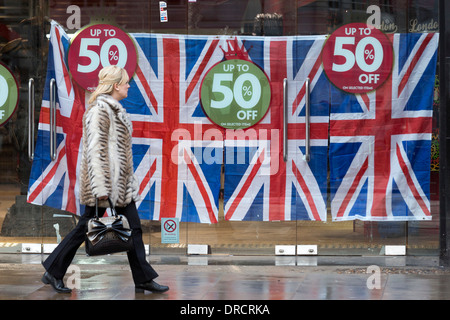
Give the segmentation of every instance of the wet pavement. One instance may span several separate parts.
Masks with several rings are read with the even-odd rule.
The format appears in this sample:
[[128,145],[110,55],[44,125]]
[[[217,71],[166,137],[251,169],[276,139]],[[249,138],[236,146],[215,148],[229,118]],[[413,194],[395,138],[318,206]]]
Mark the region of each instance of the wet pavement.
[[157,282],[169,286],[170,290],[162,295],[149,292],[135,293],[126,255],[117,255],[101,257],[87,257],[81,254],[77,254],[65,278],[66,285],[74,289],[71,294],[56,294],[51,287],[42,283],[41,278],[44,270],[40,262],[47,256],[40,254],[0,254],[0,300],[189,300],[217,301],[228,300],[254,301],[271,300],[416,300],[450,300],[450,268],[439,267],[438,257],[377,257],[310,257],[286,256],[147,256],[150,262],[159,274]]

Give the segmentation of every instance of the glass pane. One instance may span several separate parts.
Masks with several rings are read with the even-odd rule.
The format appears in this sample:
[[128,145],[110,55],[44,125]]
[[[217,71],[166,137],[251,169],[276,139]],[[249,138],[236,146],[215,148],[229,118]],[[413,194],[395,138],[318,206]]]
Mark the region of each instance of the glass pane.
[[[327,39],[338,29],[351,23],[374,23],[395,48],[394,58],[401,56],[397,65],[405,66],[415,45],[423,40],[434,46],[432,35],[437,32],[437,1],[326,1],[236,1],[166,1],[166,7],[158,1],[91,1],[51,2],[43,1],[13,2],[1,8],[0,22],[7,26],[6,38],[1,40],[1,62],[9,68],[19,81],[20,99],[15,115],[2,127],[0,188],[5,190],[1,197],[2,242],[18,241],[56,243],[72,228],[82,208],[73,209],[74,202],[60,190],[70,179],[62,173],[52,183],[44,172],[49,169],[49,88],[51,76],[47,69],[50,24],[43,17],[48,16],[66,28],[69,38],[88,24],[99,23],[117,25],[133,37],[139,57],[139,64],[131,84],[131,98],[124,102],[132,115],[135,126],[134,156],[143,198],[140,208],[145,241],[150,244],[152,253],[185,253],[188,244],[207,244],[213,253],[238,254],[274,254],[276,245],[318,245],[318,254],[383,254],[386,245],[406,245],[410,254],[436,253],[438,246],[439,169],[438,122],[439,83],[420,78],[424,99],[434,94],[434,102],[417,99],[417,104],[406,103],[403,111],[425,114],[425,131],[401,134],[423,134],[424,138],[399,140],[392,132],[397,128],[391,117],[371,125],[368,121],[386,100],[374,91],[352,94],[338,88],[322,68],[322,50]],[[200,86],[207,72],[215,65],[237,57],[250,60],[270,79],[271,97],[269,110],[263,119],[245,130],[221,127],[207,120],[201,98]],[[28,78],[34,78],[36,110],[36,150],[45,155],[44,160],[35,159],[33,163],[37,170],[30,181],[31,163],[27,158]],[[12,234],[6,234],[16,207],[25,204],[31,180],[49,188],[48,195],[38,192],[30,199],[45,206],[33,206],[21,219],[28,225]],[[350,44],[337,42],[342,56],[328,61],[342,67],[343,59],[351,52],[356,64],[370,68],[377,53],[375,47],[367,44],[357,58]],[[214,92],[230,92],[245,104],[255,92],[255,82],[242,80],[237,90],[223,79],[214,88]],[[178,243],[162,243],[164,225],[160,217],[181,217]],[[287,81],[288,154],[284,155],[283,136],[283,86],[285,77]],[[57,146],[62,142],[69,126],[64,126],[64,116],[57,113]],[[310,140],[307,144],[306,81],[308,77],[310,94],[309,127]],[[391,205],[402,218],[382,221]],[[396,181],[386,178],[394,166],[401,172]],[[414,206],[427,213],[423,221],[414,217]],[[408,93],[414,81],[405,80],[399,84]],[[191,163],[174,163],[173,154]],[[356,178],[349,182],[347,172],[353,172]],[[38,120],[41,115],[45,120],[38,131]],[[345,184],[355,195],[342,191]],[[274,58],[292,52],[288,59]],[[431,64],[423,74],[433,74]],[[431,162],[431,176],[428,180],[428,162]],[[356,117],[349,123],[345,113]],[[400,159],[389,163],[391,154]],[[386,193],[390,200],[382,202]]]
[[[414,221],[407,224],[407,238],[409,253],[418,255],[429,254],[437,255],[439,252],[439,125],[439,103],[440,99],[439,88],[439,75],[437,71],[433,87],[433,111],[432,130],[430,164],[430,203],[432,220],[428,221]],[[435,33],[439,32],[438,25],[438,1],[431,1],[429,2],[419,1],[413,9],[411,14],[412,20],[410,20],[410,32],[424,32]]]
[[0,242],[5,243],[0,250],[13,252],[22,250],[20,243],[40,243],[44,237],[56,235],[55,229],[47,223],[48,214],[44,216],[40,206],[34,206],[27,203],[27,194],[32,163],[29,158],[28,144],[29,108],[29,79],[34,79],[34,93],[31,97],[35,104],[35,119],[31,120],[35,125],[34,135],[37,131],[37,120],[39,116],[40,105],[45,79],[45,62],[48,48],[45,33],[48,24],[44,22],[42,5],[33,1],[5,1],[0,8],[0,71],[0,119],[1,123],[0,132],[0,171],[1,207],[0,211],[1,229]]
[[[153,27],[158,30],[159,24],[152,25],[153,21],[149,19],[155,14],[159,15],[159,1],[129,1],[62,1],[51,3],[49,7],[49,16],[66,30],[67,35],[72,39],[81,31],[90,25],[99,24],[105,24],[115,26],[128,33],[133,40],[136,49],[145,44],[136,42],[134,35],[141,33],[149,33]],[[160,246],[161,239],[160,235],[161,225],[159,221],[151,219],[153,204],[150,204],[149,190],[154,186],[150,180],[152,173],[151,169],[154,162],[154,158],[149,157],[150,144],[142,134],[149,126],[145,124],[134,131],[136,140],[133,144],[133,150],[135,158],[135,169],[140,171],[140,186],[143,197],[142,202],[137,203],[140,208],[140,212],[144,243],[148,245],[155,243],[155,252]],[[148,75],[141,72],[142,82],[146,85],[142,88],[137,86],[135,81],[130,79],[131,88],[128,94],[133,97],[138,97],[136,103],[122,100],[122,104],[126,107],[133,121],[141,119],[147,109],[146,102],[140,92],[141,88],[144,92],[149,86],[153,86]],[[112,64],[120,59],[125,52],[113,44],[108,50],[109,60]],[[89,91],[81,89],[77,94],[86,95],[79,100],[88,101]],[[86,56],[93,53],[97,54],[97,48],[93,45],[88,46]],[[84,213],[83,206],[71,211],[74,216]],[[77,139],[81,138],[81,125],[75,129]],[[84,110],[86,104],[81,103],[76,108]],[[150,59],[153,53],[149,50],[145,59]],[[73,184],[78,180],[73,175],[70,179]],[[71,79],[77,87],[76,81],[72,73]],[[81,118],[75,119],[81,124]],[[64,198],[64,194],[56,197]],[[79,252],[83,252],[85,248],[81,248]],[[126,54],[133,51],[127,50]]]
[[[219,196],[218,222],[212,225],[195,223],[189,223],[187,243],[192,244],[209,244],[212,253],[227,254],[274,254],[276,245],[295,245],[296,241],[295,221],[283,221],[285,213],[285,198],[277,195],[286,178],[286,168],[281,153],[282,100],[283,74],[278,71],[285,67],[285,59],[269,61],[263,59],[264,45],[264,37],[292,35],[296,33],[296,16],[292,13],[296,5],[295,1],[285,1],[278,3],[251,1],[200,2],[190,2],[188,6],[188,35],[195,39],[200,35],[211,35],[218,39],[223,55],[218,55],[222,60],[233,59],[233,55],[250,60],[265,72],[271,80],[271,91],[281,94],[272,93],[270,111],[258,124],[243,130],[215,127],[221,130],[220,135],[225,141],[221,185],[222,190]],[[270,50],[278,50],[278,43],[273,42]],[[243,93],[249,95],[254,93],[246,85],[247,91]],[[271,75],[268,67],[270,61]],[[266,46],[271,44],[266,40]]]
[[[365,144],[364,140],[357,140],[355,136],[352,143],[342,143],[345,135],[356,129],[361,138],[371,122],[358,123],[348,121],[347,125],[342,126],[342,132],[337,133],[334,126],[342,119],[347,119],[343,112],[355,113],[357,119],[365,102],[351,99],[364,99],[368,102],[366,111],[383,110],[382,98],[370,95],[349,95],[339,91],[333,93],[330,120],[330,198],[328,219],[326,223],[298,223],[299,242],[310,241],[319,244],[319,254],[384,254],[386,245],[407,245],[408,254],[422,253],[426,252],[436,254],[438,246],[438,202],[436,196],[438,188],[437,174],[431,174],[431,197],[428,193],[428,184],[429,142],[428,138],[396,142],[398,159],[403,174],[387,179],[391,173],[397,170],[395,156],[381,165],[383,150],[390,150],[390,146],[381,147],[380,141],[400,141],[391,134],[388,120],[375,124],[379,137],[370,143],[367,153],[361,153],[361,149]],[[387,35],[396,50],[396,41],[402,41],[401,49],[405,50],[394,54],[401,57],[398,63],[402,65],[414,46],[414,39],[418,39],[423,32],[437,32],[437,1],[412,1],[408,6],[402,1],[390,1],[370,4],[366,1],[354,1],[350,4],[339,1],[302,1],[298,9],[299,33],[306,34],[330,34],[345,24],[365,22],[374,24]],[[410,162],[412,167],[411,174],[416,175],[421,182],[402,182],[400,176],[409,176],[405,162]],[[386,221],[382,216],[391,212],[395,215],[403,215],[399,219],[408,221]],[[364,159],[370,162],[372,153],[375,161],[366,168],[373,166],[374,174],[367,174]],[[416,99],[418,108],[432,110],[430,101],[421,103]],[[433,132],[437,132],[437,110],[434,106]],[[421,79],[423,84],[433,85],[433,79],[427,79],[426,73]],[[426,221],[413,217],[413,212],[422,212]],[[415,210],[412,198],[422,205],[422,209]],[[366,214],[380,215],[377,222],[376,215],[364,222]],[[351,215],[362,214],[362,219],[352,220]],[[348,221],[332,221],[333,218],[344,218],[348,215]],[[430,74],[434,74],[433,63],[430,63]],[[401,38],[393,34],[412,34]],[[348,53],[349,45],[343,45],[344,52]],[[370,50],[366,50],[366,59],[370,59]],[[411,110],[411,104],[407,104],[403,110]],[[348,187],[347,193],[341,191],[343,185]],[[426,96],[431,97],[432,93],[428,89]],[[433,139],[434,151],[438,146]],[[406,86],[413,88],[414,81]],[[382,202],[375,203],[376,198],[380,198]],[[335,60],[334,63],[339,64],[343,61]],[[350,180],[352,169],[354,180]],[[386,202],[384,194],[389,196]],[[408,193],[411,188],[416,191]],[[362,159],[354,161],[358,156]],[[384,185],[380,189],[376,185]],[[427,220],[430,215],[431,221]]]

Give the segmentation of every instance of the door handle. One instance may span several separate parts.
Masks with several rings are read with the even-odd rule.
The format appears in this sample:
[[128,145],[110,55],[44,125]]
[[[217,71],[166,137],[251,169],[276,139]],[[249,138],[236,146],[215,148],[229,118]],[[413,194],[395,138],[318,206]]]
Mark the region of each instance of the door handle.
[[56,89],[55,91],[56,84],[56,80],[51,78],[50,83],[50,156],[52,161],[56,160]]
[[288,81],[286,77],[283,81],[283,158],[284,162],[287,162],[288,150],[288,136],[287,138],[288,130],[288,118],[287,120],[288,114]]
[[35,93],[34,86],[34,79],[30,77],[28,84],[28,157],[30,162],[33,161],[34,157],[34,151],[35,145],[34,147],[35,133],[34,135],[35,123],[34,121],[35,117],[35,102],[34,97]]
[[308,162],[310,161],[310,79],[308,78],[306,79],[305,88],[305,140],[305,151],[304,160]]

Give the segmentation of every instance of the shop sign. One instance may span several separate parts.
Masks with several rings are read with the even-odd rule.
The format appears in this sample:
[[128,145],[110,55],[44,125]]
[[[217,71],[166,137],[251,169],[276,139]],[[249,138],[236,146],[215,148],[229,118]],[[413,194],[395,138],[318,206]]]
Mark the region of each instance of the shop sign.
[[364,93],[372,91],[381,86],[387,79],[391,73],[393,62],[393,53],[392,44],[385,34],[379,30],[371,26],[361,23],[352,23],[341,27],[331,34],[324,46],[322,53],[323,66],[326,74],[330,81],[338,88],[346,92],[356,94]]
[[83,88],[89,91],[93,92],[98,84],[98,73],[104,67],[111,65],[117,65],[127,70],[130,80],[133,75],[137,64],[137,52],[134,43],[128,34],[119,28],[111,25],[103,24],[97,24],[91,25],[79,31],[73,40],[69,49],[68,60],[69,70],[74,80]]
[[17,108],[19,99],[19,90],[17,82],[14,76],[7,66],[0,62],[0,126],[5,125],[15,112]]
[[167,7],[167,3],[165,1],[161,1],[159,2],[160,10],[160,22],[168,22],[168,16]]
[[212,122],[224,128],[235,129],[244,129],[252,126],[259,122],[265,115],[269,108],[271,97],[271,92],[270,83],[264,72],[257,66],[250,61],[238,59],[232,59],[230,60],[225,60],[217,64],[209,70],[204,79],[201,88],[201,101],[204,112]]

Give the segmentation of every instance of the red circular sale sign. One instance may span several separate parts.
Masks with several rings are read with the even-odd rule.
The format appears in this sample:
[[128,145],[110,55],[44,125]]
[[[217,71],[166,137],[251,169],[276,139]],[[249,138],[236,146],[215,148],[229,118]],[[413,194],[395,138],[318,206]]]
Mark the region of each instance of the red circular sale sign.
[[98,73],[104,67],[111,65],[116,65],[124,68],[127,72],[130,78],[133,76],[137,63],[137,52],[133,41],[126,32],[114,26],[105,24],[98,24],[89,26],[81,30],[73,40],[69,49],[68,60],[69,69],[73,78],[80,86],[89,91],[93,92],[98,84]]
[[328,78],[337,88],[350,93],[364,93],[375,90],[384,83],[389,76],[392,70],[393,56],[392,44],[385,34],[379,30],[362,23],[352,23],[341,27],[331,34],[324,46],[322,53],[322,59],[324,70]]

